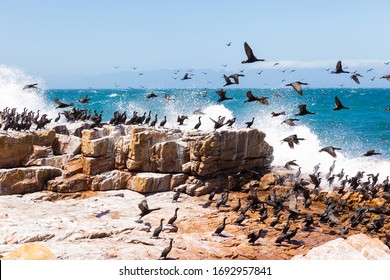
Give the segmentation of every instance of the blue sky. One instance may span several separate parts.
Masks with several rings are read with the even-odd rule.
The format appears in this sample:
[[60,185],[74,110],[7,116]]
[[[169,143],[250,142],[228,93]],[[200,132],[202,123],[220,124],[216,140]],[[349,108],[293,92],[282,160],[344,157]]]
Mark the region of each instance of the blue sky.
[[[382,64],[390,59],[389,49],[390,41],[387,30],[390,25],[390,1],[341,1],[337,0],[317,1],[174,1],[77,0],[58,1],[40,0],[0,0],[0,64],[19,68],[32,75],[42,76],[50,82],[64,77],[109,75],[116,71],[133,71],[146,72],[167,69],[207,69],[211,71],[221,71],[223,64],[228,64],[226,70],[233,71],[243,68],[240,62],[245,59],[243,44],[247,40],[257,57],[267,59],[265,63],[245,65],[246,69],[263,69],[272,68],[274,62],[281,62],[280,67],[293,68],[315,68],[332,67],[339,58],[355,67],[369,67],[378,68],[378,74],[384,74],[387,70]],[[232,42],[230,47],[225,46],[227,42]],[[121,66],[117,70],[112,66]]]

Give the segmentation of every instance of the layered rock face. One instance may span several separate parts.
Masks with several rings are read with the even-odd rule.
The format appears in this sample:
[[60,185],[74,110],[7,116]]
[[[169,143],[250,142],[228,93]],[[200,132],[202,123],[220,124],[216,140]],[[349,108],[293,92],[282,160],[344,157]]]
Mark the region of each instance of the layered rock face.
[[100,128],[88,129],[84,123],[54,126],[51,130],[29,133],[12,133],[0,136],[0,174],[0,195],[28,193],[45,189],[58,192],[72,192],[88,190],[104,190],[129,189],[144,193],[167,191],[180,186],[182,190],[192,195],[199,195],[209,192],[217,185],[225,185],[232,188],[239,184],[234,178],[237,173],[244,170],[266,170],[272,162],[272,147],[264,140],[265,134],[255,129],[236,129],[222,130],[209,133],[196,131],[184,133],[177,129],[160,130],[137,126],[117,126],[105,125]]

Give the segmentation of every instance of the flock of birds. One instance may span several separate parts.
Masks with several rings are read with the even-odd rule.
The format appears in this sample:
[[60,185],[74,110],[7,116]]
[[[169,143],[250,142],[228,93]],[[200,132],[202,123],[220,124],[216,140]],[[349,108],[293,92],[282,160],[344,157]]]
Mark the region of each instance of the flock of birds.
[[[203,207],[213,207],[220,213],[225,213],[221,223],[217,226],[211,235],[226,238],[224,234],[227,225],[243,227],[255,225],[256,229],[252,230],[246,230],[248,245],[260,245],[257,240],[267,238],[273,240],[275,246],[302,245],[305,241],[294,240],[299,230],[307,233],[320,232],[325,233],[324,226],[329,227],[329,234],[338,235],[345,239],[352,230],[382,236],[386,245],[390,248],[390,235],[384,229],[388,221],[390,209],[384,206],[375,206],[369,202],[376,198],[390,200],[390,183],[389,176],[379,184],[378,179],[379,174],[368,174],[368,180],[363,182],[364,170],[349,178],[342,169],[338,174],[334,174],[335,164],[334,160],[326,177],[330,185],[336,178],[339,183],[331,197],[320,191],[321,180],[319,171],[320,165],[316,165],[311,174],[304,175],[299,172],[295,174],[290,173],[280,174],[275,177],[274,181],[268,183],[271,188],[267,191],[259,191],[256,184],[250,185],[249,189],[241,189],[242,196],[237,196],[237,190],[233,198],[229,197],[231,191],[216,186],[209,195]],[[173,215],[165,226],[163,224],[165,218],[160,219],[160,224],[154,229],[150,238],[158,238],[164,227],[174,227],[177,233],[177,227],[174,223],[178,218],[179,207],[176,207]],[[140,218],[160,209],[160,207],[149,209],[147,200],[143,199],[138,206],[141,211]],[[347,196],[342,197],[347,191],[362,195],[363,203],[357,204],[350,203]],[[161,252],[160,259],[165,259],[171,250],[174,238],[170,238],[169,245]],[[172,202],[177,203],[181,196],[181,190],[177,190],[172,197]],[[289,166],[297,165],[294,161],[290,161]],[[249,174],[257,174],[253,171],[243,171]],[[285,164],[287,169],[292,169]],[[245,222],[251,220],[250,224]]]

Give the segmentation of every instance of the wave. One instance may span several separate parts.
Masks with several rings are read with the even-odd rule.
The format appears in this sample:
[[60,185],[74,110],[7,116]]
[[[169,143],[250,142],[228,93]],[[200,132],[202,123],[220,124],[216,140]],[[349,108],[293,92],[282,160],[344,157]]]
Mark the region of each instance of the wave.
[[[26,74],[22,71],[16,68],[9,67],[4,65],[0,65],[0,95],[1,105],[0,110],[4,109],[5,107],[16,108],[18,112],[22,112],[26,108],[29,110],[35,111],[39,110],[44,112],[50,117],[57,116],[53,103],[48,101],[45,97],[44,88],[44,81],[40,78],[32,77]],[[24,85],[32,83],[38,83],[39,88],[37,89],[23,90]]]

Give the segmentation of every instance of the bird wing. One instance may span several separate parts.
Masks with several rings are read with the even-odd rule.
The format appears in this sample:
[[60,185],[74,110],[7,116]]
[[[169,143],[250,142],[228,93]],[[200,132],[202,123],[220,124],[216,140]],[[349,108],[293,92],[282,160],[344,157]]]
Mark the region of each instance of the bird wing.
[[321,150],[328,152],[332,157],[337,157],[337,156],[333,148],[331,147],[326,147]]
[[225,75],[223,76],[226,82],[226,84],[231,84],[230,78],[227,76]]
[[233,79],[235,83],[235,84],[239,84],[238,74],[237,76],[237,74],[233,74],[229,76],[229,78],[233,78]]
[[295,82],[291,84],[294,89],[296,90],[299,95],[303,95],[302,88],[299,83]]
[[65,105],[67,104],[61,102],[61,100],[60,102],[58,98],[55,98],[54,101],[55,103],[61,106],[61,105]]
[[337,96],[335,96],[335,104],[337,108],[342,107],[343,107],[342,103],[341,102]]
[[299,108],[300,113],[305,113],[307,111],[306,106],[306,104],[300,104],[302,105],[298,105],[298,110]]
[[246,41],[244,44],[244,46],[245,52],[249,60],[250,59],[256,58],[253,53],[252,49],[251,48],[247,43]]
[[221,97],[225,97],[225,95],[226,91],[224,90],[219,90],[215,92]]
[[360,84],[360,82],[357,76],[355,75],[351,75],[351,77],[350,78],[354,80],[357,84]]
[[336,65],[336,72],[341,72],[342,70],[342,65],[341,60],[339,60]]
[[247,98],[251,100],[257,99],[253,96],[253,95],[251,91],[247,91],[246,94]]

